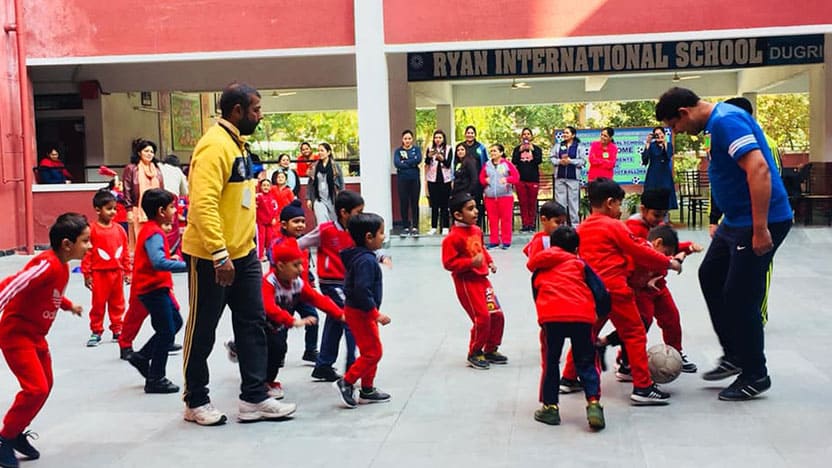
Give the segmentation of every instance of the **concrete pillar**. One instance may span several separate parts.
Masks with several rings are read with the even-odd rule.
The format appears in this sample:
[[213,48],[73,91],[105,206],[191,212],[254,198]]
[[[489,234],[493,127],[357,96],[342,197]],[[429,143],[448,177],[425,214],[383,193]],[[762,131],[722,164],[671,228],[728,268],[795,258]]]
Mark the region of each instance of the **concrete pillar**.
[[392,227],[391,178],[392,158],[391,154],[390,106],[388,90],[388,72],[384,49],[383,0],[354,0],[356,68],[360,162],[361,178],[361,193],[365,200],[365,211],[377,213],[384,218],[386,230],[388,234]]
[[[814,66],[810,71],[809,97],[810,103],[810,114],[809,118],[810,126],[810,161],[832,161],[832,118],[829,114],[832,110],[832,77],[829,72],[832,68],[832,53],[826,51],[825,66]],[[832,40],[827,34],[827,41]]]
[[753,110],[752,114],[756,117],[757,113],[757,97],[758,93],[754,92],[746,92],[741,95],[750,101],[752,106],[752,110]]
[[455,138],[455,130],[454,109],[452,105],[446,104],[436,105],[436,111],[437,127],[445,132],[450,145],[455,145],[454,136]]

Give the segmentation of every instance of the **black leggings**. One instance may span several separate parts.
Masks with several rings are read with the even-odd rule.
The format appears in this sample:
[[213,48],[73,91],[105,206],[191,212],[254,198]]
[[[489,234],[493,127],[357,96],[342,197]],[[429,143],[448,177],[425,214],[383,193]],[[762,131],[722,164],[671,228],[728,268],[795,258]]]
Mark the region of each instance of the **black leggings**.
[[435,229],[439,227],[440,229],[449,228],[449,210],[448,206],[449,202],[451,188],[449,183],[437,182],[428,182],[428,187],[429,201],[431,209],[431,227]]
[[[414,180],[398,180],[397,185],[400,204],[400,214],[402,222],[402,229],[418,228],[419,222],[419,195],[421,187],[419,178]],[[412,219],[410,216],[409,210],[412,214]]]

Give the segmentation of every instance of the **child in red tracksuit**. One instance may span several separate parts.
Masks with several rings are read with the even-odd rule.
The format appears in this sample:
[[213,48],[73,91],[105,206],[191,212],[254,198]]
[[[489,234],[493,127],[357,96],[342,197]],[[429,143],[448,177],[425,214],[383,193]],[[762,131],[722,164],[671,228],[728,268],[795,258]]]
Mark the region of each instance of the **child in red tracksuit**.
[[469,367],[481,370],[488,370],[491,364],[507,364],[509,358],[498,352],[504,329],[504,316],[490,282],[487,277],[489,270],[496,273],[496,267],[489,253],[483,247],[483,233],[476,225],[478,213],[474,199],[468,193],[460,193],[451,198],[449,205],[454,224],[450,232],[442,241],[442,262],[445,269],[451,272],[458,299],[473,323],[470,340],[467,360]]
[[166,378],[166,365],[170,348],[173,344],[175,335],[182,326],[182,318],[179,312],[179,306],[173,295],[173,285],[172,272],[183,272],[188,269],[183,261],[171,259],[166,233],[163,229],[162,225],[170,225],[177,212],[176,197],[164,189],[154,188],[146,191],[142,196],[141,207],[148,219],[137,236],[132,280],[131,295],[135,295],[150,315],[154,334],[140,350],[129,355],[127,360],[140,374],[145,380],[144,392],[150,394],[161,394],[178,393],[179,387]]
[[39,459],[39,452],[29,444],[27,437],[29,433],[24,431],[43,407],[52,388],[53,376],[49,347],[45,338],[57,314],[58,308],[71,311],[74,315],[81,316],[82,309],[80,305],[74,305],[63,295],[69,279],[68,260],[82,259],[90,247],[90,229],[84,215],[69,213],[59,216],[49,232],[51,248],[30,260],[22,270],[0,282],[0,348],[10,371],[18,378],[21,388],[4,418],[0,436],[0,467],[18,467],[15,450],[30,459]]
[[347,228],[356,246],[342,251],[342,261],[346,268],[345,287],[345,306],[344,310],[347,323],[355,339],[361,355],[347,371],[344,376],[332,383],[346,408],[355,408],[354,385],[361,380],[358,403],[380,403],[389,401],[391,396],[374,386],[374,381],[382,354],[382,347],[377,324],[386,325],[392,320],[388,316],[379,312],[382,298],[382,274],[375,251],[381,249],[385,238],[384,221],[379,215],[372,213],[361,213],[352,217]]
[[595,301],[586,279],[586,264],[576,256],[579,240],[574,228],[565,225],[555,229],[550,238],[552,247],[539,250],[528,259],[527,268],[533,273],[532,284],[540,331],[542,370],[540,386],[540,400],[544,407],[535,412],[535,420],[552,425],[560,424],[558,403],[559,361],[565,338],[570,338],[576,368],[581,377],[587,401],[587,417],[591,429],[599,430],[605,427],[603,409],[600,404],[600,376],[595,364],[595,351],[593,344],[592,326],[597,318]]
[[259,182],[259,191],[256,195],[256,212],[258,254],[261,261],[266,259],[264,252],[269,249],[273,241],[278,222],[279,211],[277,202],[271,193],[271,182],[267,179],[261,179]]
[[[682,349],[682,335],[679,312],[664,279],[666,272],[652,272],[642,269],[634,269],[628,282],[634,291],[638,309],[646,328],[649,329],[654,317],[662,332],[664,342],[679,351],[683,359],[682,372],[693,373],[697,371],[696,365],[688,360]],[[672,229],[649,235],[652,229],[661,226],[669,208],[670,192],[666,189],[650,189],[642,193],[640,212],[630,217],[626,222],[628,228],[637,238],[649,241],[655,249],[667,255],[675,255],[677,252],[671,242],[661,240],[674,238],[675,233]],[[622,350],[616,375],[621,379],[628,380],[631,375],[626,353]],[[601,356],[606,345],[620,345],[620,339],[615,331],[599,339],[599,345]],[[702,247],[692,242],[678,242],[677,236],[678,251],[688,255],[702,251]]]
[[[608,289],[611,297],[612,307],[609,318],[618,331],[631,360],[633,379],[633,391],[630,398],[633,404],[640,405],[668,404],[670,396],[654,384],[648,372],[646,350],[646,333],[637,309],[633,292],[627,283],[629,262],[656,271],[671,269],[681,272],[681,261],[660,254],[634,237],[620,220],[620,208],[625,192],[612,179],[600,178],[589,183],[588,191],[592,214],[580,225],[578,232],[581,237],[580,255],[592,269],[596,271]],[[567,393],[581,388],[570,355],[565,366],[561,383],[561,391]],[[606,317],[597,321],[592,334],[596,336],[606,321]]]
[[128,242],[127,233],[114,222],[117,203],[115,196],[107,189],[102,189],[93,196],[93,205],[98,215],[98,221],[91,225],[91,234],[90,238],[92,246],[83,259],[81,265],[85,286],[92,291],[92,304],[89,315],[91,334],[86,347],[95,347],[101,343],[103,331],[103,322],[105,311],[109,311],[110,327],[114,341],[118,341],[122,327],[122,319],[125,308],[124,290],[122,284],[130,284],[130,255],[128,251]]
[[539,218],[542,231],[535,233],[527,245],[522,249],[527,258],[531,258],[535,254],[540,251],[549,248],[550,244],[550,236],[558,227],[567,223],[567,211],[563,206],[554,201],[549,201],[540,207]]
[[286,173],[281,170],[278,170],[275,177],[276,185],[271,188],[272,195],[276,202],[279,210],[281,210],[287,206],[296,198],[294,193],[291,188],[287,184],[287,178]]

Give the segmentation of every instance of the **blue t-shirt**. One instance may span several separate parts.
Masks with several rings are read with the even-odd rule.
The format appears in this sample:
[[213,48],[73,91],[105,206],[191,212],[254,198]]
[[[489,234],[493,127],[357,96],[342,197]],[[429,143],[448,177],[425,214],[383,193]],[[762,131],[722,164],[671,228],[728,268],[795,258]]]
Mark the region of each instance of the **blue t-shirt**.
[[780,177],[774,177],[778,172],[761,127],[747,112],[735,106],[719,103],[714,108],[705,128],[711,135],[710,163],[708,173],[715,203],[724,213],[724,224],[733,227],[752,227],[752,214],[751,199],[745,171],[739,166],[738,161],[751,150],[761,150],[771,173],[771,194],[768,212],[768,223],[782,222],[792,219],[792,212],[784,186]]

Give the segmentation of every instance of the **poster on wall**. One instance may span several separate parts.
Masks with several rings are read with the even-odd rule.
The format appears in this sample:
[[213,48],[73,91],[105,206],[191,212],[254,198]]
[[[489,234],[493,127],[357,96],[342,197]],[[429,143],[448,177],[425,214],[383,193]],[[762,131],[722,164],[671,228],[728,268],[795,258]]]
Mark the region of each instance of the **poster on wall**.
[[202,133],[201,116],[201,107],[199,94],[193,94],[171,93],[171,121],[173,150],[178,151],[193,150]]
[[[615,128],[614,141],[618,149],[618,153],[614,173],[614,180],[620,184],[643,184],[647,168],[641,163],[641,152],[644,148],[646,137],[653,131],[653,127],[634,127],[630,128]],[[598,140],[600,136],[600,129],[578,129],[576,135],[580,140],[578,147],[578,151],[584,158],[586,162],[582,175],[582,183],[586,184],[589,164],[588,157],[591,143]],[[555,139],[558,145],[563,134],[561,130],[556,130]],[[668,141],[671,140],[670,129],[665,129]]]

